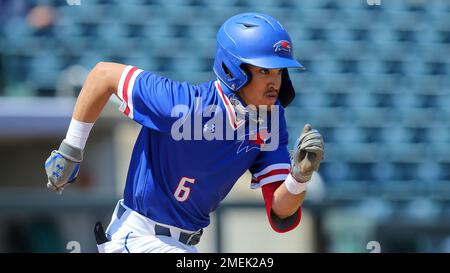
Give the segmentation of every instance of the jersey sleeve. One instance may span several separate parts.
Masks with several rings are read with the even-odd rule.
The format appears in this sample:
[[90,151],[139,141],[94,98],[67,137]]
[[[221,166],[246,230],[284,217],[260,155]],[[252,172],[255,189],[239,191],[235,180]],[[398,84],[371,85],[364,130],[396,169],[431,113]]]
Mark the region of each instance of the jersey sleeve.
[[139,69],[133,66],[126,66],[121,76],[117,90],[118,95],[122,102],[118,109],[130,118],[144,126],[159,131],[170,131],[171,126],[175,120],[180,117],[171,117],[172,109],[177,105],[182,105],[187,106],[190,110],[194,97],[194,89],[187,83],[182,83],[176,82],[164,77],[159,76],[153,73]]
[[251,188],[254,189],[258,189],[267,184],[279,181],[284,181],[287,177],[290,171],[290,155],[287,147],[288,141],[288,134],[284,117],[284,115],[280,115],[280,125],[279,144],[278,148],[272,151],[261,151],[253,164],[250,168],[250,172],[252,173]]
[[297,227],[301,220],[302,211],[301,207],[292,215],[286,218],[282,219],[277,216],[272,210],[272,206],[274,194],[276,190],[283,182],[275,182],[262,186],[262,192],[266,210],[266,214],[268,217],[269,222],[273,230],[279,233],[284,233],[289,231]]

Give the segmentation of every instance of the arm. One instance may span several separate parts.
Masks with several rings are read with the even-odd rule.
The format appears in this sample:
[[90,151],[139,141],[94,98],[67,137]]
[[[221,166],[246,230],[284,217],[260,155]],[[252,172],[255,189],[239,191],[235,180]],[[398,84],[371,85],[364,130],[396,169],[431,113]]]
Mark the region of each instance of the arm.
[[317,171],[323,156],[324,147],[323,138],[317,130],[313,130],[308,123],[304,128],[302,134],[297,141],[295,148],[292,165],[291,172],[284,182],[276,188],[273,194],[272,201],[272,210],[279,218],[284,219],[293,215],[298,211],[304,200],[306,193],[306,189],[314,171]]
[[290,193],[286,186],[283,182],[277,189],[274,194],[273,197],[272,210],[279,218],[284,219],[294,214],[301,206],[304,200],[306,193],[305,191],[297,195]]
[[120,81],[121,75],[126,66],[120,64],[100,62],[90,72],[84,84],[80,94],[76,102],[72,118],[66,137],[62,142],[58,150],[53,151],[45,163],[45,168],[48,178],[47,186],[48,188],[61,194],[67,184],[75,182],[80,168],[80,164],[83,159],[83,151],[89,134],[92,127],[112,94],[117,94],[117,87]]
[[77,99],[72,117],[76,120],[87,123],[93,123],[96,121],[112,94],[117,94],[117,88],[122,73],[125,68],[125,65],[105,62],[99,62],[91,71],[88,76]]
[[274,194],[277,189],[285,182],[283,181],[280,181],[271,183],[262,186],[262,191],[265,204],[265,207],[269,222],[272,228],[277,232],[282,233],[287,232],[295,228],[300,223],[301,217],[301,208],[299,208],[295,211],[290,216],[284,217],[280,217],[279,212],[275,213],[273,208]]

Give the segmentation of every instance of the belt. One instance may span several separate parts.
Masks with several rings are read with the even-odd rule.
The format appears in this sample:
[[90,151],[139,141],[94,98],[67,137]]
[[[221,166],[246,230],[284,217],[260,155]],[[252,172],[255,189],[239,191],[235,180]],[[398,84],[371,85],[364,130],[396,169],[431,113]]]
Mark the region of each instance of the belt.
[[[180,234],[178,240],[179,241],[184,244],[189,245],[194,245],[198,244],[203,233],[203,229],[198,230],[198,231],[191,233],[180,231]],[[172,237],[171,233],[170,228],[155,223],[154,226],[154,234],[157,236],[165,236]],[[124,207],[120,202],[119,205],[117,212],[117,218],[119,218],[120,219],[127,209],[128,208]]]

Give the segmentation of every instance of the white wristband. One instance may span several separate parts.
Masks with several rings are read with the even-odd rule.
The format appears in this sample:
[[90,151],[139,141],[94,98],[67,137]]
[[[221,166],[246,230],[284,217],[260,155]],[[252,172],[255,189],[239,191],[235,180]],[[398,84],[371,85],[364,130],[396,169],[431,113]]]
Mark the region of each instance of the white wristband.
[[67,143],[82,150],[84,150],[89,134],[94,124],[95,123],[88,123],[79,121],[72,118],[67,133],[65,140],[66,142]]
[[290,174],[289,174],[284,183],[285,183],[287,190],[291,193],[295,195],[297,195],[307,190],[307,185],[309,182],[309,181],[302,183],[297,182],[294,177]]

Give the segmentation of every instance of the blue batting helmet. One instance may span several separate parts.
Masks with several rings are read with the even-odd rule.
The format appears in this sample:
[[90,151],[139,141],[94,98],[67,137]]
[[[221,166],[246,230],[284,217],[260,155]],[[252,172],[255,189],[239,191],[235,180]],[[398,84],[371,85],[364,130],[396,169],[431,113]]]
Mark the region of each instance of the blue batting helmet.
[[249,82],[249,76],[241,65],[243,64],[250,64],[256,66],[271,69],[295,67],[305,69],[293,56],[293,48],[290,37],[287,32],[281,24],[271,16],[259,13],[244,13],[233,16],[222,25],[217,34],[217,46],[214,67],[214,71],[217,76],[227,87],[233,91],[239,90]]

